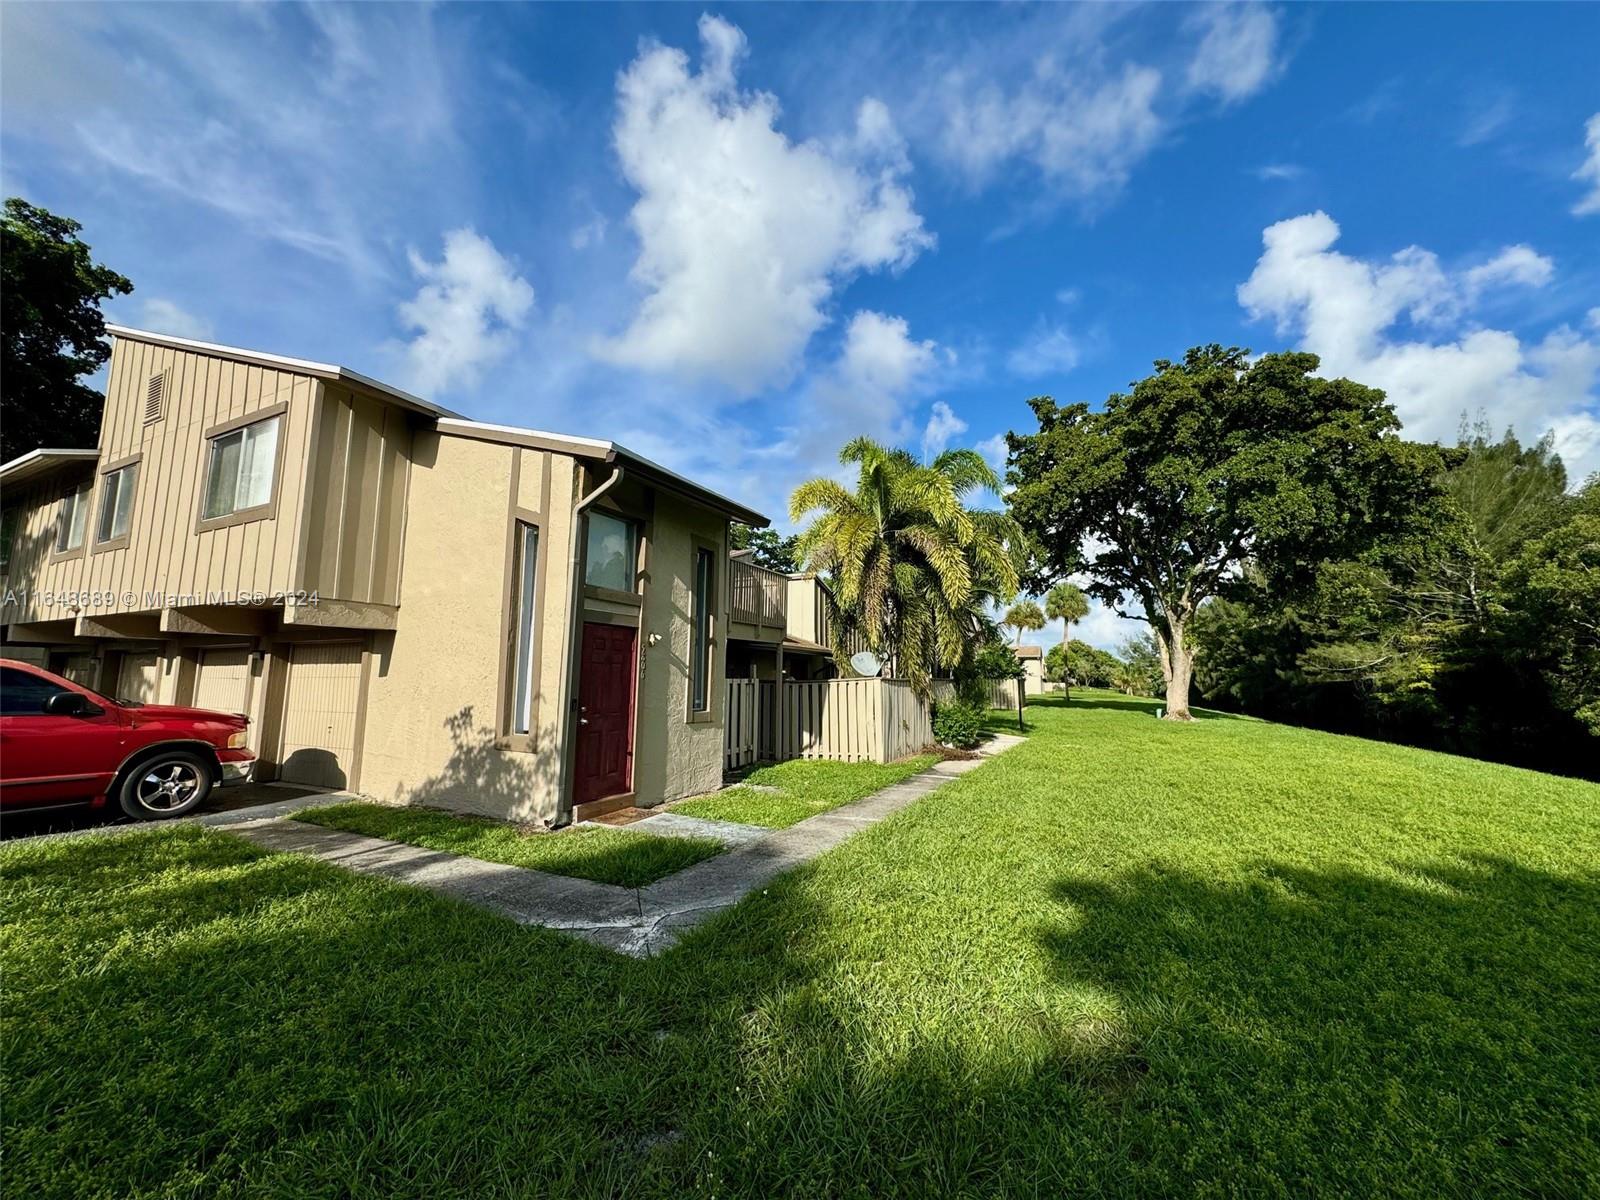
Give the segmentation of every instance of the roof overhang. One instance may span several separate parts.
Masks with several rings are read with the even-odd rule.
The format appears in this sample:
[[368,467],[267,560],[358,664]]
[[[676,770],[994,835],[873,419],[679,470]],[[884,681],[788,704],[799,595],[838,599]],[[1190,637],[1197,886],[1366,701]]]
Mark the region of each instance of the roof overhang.
[[460,414],[340,365],[299,359],[247,349],[210,343],[108,323],[104,329],[114,337],[301,374],[331,382],[339,383],[433,418],[455,417]]
[[292,372],[345,385],[435,419],[439,433],[544,449],[621,466],[630,473],[753,527],[765,527],[771,523],[764,515],[613,442],[469,420],[457,413],[339,365],[299,359],[157,333],[109,323],[104,328],[115,337]]
[[1039,659],[1044,657],[1044,651],[1041,646],[1026,644],[1026,645],[1013,645],[1013,652],[1018,659]]
[[437,428],[442,434],[558,452],[593,461],[622,467],[627,473],[753,527],[767,527],[771,522],[765,515],[687,478],[614,442],[456,418],[438,419]]
[[0,466],[0,485],[13,486],[34,478],[51,473],[71,464],[92,463],[100,457],[97,449],[41,448],[20,456]]

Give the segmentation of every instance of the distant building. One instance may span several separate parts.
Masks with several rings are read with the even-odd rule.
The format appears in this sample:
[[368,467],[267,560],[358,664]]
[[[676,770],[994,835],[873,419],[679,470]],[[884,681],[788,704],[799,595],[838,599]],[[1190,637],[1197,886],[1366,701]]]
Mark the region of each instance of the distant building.
[[1016,656],[1023,664],[1025,675],[1023,682],[1025,695],[1035,695],[1042,694],[1044,690],[1044,674],[1043,669],[1044,651],[1042,647],[1035,645],[1017,645],[1012,648]]

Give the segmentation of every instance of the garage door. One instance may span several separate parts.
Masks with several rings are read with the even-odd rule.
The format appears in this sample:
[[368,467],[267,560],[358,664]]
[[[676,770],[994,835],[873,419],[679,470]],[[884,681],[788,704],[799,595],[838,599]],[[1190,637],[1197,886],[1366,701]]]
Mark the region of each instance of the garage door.
[[300,645],[292,651],[286,692],[279,776],[282,781],[332,788],[348,787],[353,763],[362,649],[359,643]]
[[231,713],[244,713],[248,712],[250,674],[249,669],[250,651],[246,648],[209,649],[202,652],[198,663],[192,703],[196,707]]
[[69,654],[62,657],[56,673],[81,686],[94,687],[99,667],[99,661],[94,654]]
[[160,659],[156,653],[124,653],[120,666],[116,688],[116,697],[141,703],[153,703],[156,699],[160,677]]

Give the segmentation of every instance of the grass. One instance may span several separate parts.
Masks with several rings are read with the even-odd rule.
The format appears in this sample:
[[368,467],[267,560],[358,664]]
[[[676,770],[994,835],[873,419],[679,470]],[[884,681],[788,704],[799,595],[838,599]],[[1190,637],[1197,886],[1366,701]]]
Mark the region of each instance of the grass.
[[660,837],[642,832],[580,825],[555,832],[526,832],[502,822],[433,810],[353,802],[301,811],[294,819],[335,829],[521,867],[627,887],[641,887],[723,851],[723,845],[715,839]]
[[222,832],[179,827],[57,842],[11,842],[0,853],[5,925],[0,934],[0,1122],[8,1193],[31,1196],[1042,1196],[1317,1195],[1443,1197],[1600,1195],[1600,786],[1491,764],[1243,719],[1158,723],[1144,701],[1077,691],[1071,703],[1035,701],[1026,742],[757,894],[661,958],[641,962],[301,857],[266,854]]
[[933,755],[922,755],[888,764],[795,760],[755,769],[739,784],[716,793],[678,803],[672,810],[686,815],[782,829],[810,817],[864,797],[926,769],[938,759]]

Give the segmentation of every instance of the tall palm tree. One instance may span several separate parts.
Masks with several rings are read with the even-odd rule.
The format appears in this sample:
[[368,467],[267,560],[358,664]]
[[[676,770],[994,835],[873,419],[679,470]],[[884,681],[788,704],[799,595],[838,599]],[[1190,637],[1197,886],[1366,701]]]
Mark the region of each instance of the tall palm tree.
[[1015,629],[1015,644],[1020,646],[1024,630],[1035,631],[1043,629],[1046,623],[1045,615],[1036,602],[1024,598],[1009,606],[999,624]]
[[1078,587],[1068,582],[1061,582],[1052,587],[1046,598],[1045,614],[1049,620],[1063,620],[1063,657],[1065,661],[1066,649],[1070,642],[1070,626],[1088,615],[1089,607],[1088,598]]
[[833,625],[836,654],[854,633],[876,653],[889,659],[922,695],[928,693],[933,669],[967,665],[989,624],[988,606],[1014,595],[1019,577],[1013,548],[1021,543],[1020,532],[1007,514],[966,507],[966,496],[983,488],[998,491],[999,479],[980,455],[970,450],[949,450],[925,466],[904,450],[887,448],[863,436],[845,445],[839,461],[859,469],[854,491],[829,478],[814,479],[797,488],[790,499],[790,517],[797,524],[816,514],[799,538],[798,551],[810,568],[830,575],[836,609]]

